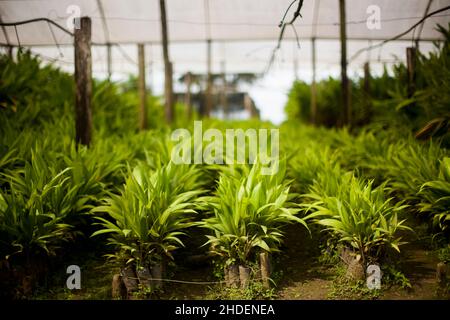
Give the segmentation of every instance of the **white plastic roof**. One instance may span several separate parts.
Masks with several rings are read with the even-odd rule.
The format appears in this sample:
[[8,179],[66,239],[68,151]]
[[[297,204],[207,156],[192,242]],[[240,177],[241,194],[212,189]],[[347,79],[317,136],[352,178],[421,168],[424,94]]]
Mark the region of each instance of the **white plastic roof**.
[[[159,43],[161,38],[160,27],[159,0],[1,0],[0,5],[0,12],[3,22],[9,22],[44,17],[49,18],[65,26],[75,14],[92,17],[93,42],[100,43],[110,42],[121,43]],[[201,41],[211,38],[216,41],[251,40],[275,40],[279,33],[278,24],[283,14],[292,0],[166,0],[170,42]],[[386,39],[406,29],[422,17],[428,4],[428,0],[347,0],[348,39]],[[299,18],[295,24],[300,38],[339,39],[339,0],[305,0],[302,11],[303,18]],[[54,45],[55,41],[47,23],[42,22],[17,27],[21,45]],[[435,23],[445,24],[449,21],[448,12],[444,12],[425,23],[422,33],[423,39],[437,39],[438,35],[434,29]],[[365,26],[369,13],[373,6],[380,8],[381,28],[371,30]],[[71,37],[53,27],[58,44],[72,44]],[[429,12],[450,5],[450,0],[433,0]],[[17,44],[15,29],[9,26],[6,31],[11,42]],[[288,28],[286,38],[294,39],[294,32]],[[4,34],[0,32],[0,42],[6,42]],[[406,35],[404,39],[409,39],[411,35]],[[291,12],[296,8],[293,4]],[[101,20],[104,16],[106,23]],[[317,22],[314,18],[317,13]],[[314,12],[315,6],[318,11]]]
[[[263,72],[277,43],[280,30],[278,24],[292,0],[166,0],[171,59],[174,65],[175,78],[186,71],[206,72],[206,39],[212,39],[212,72],[222,72],[224,64],[227,72]],[[71,30],[71,22],[75,16],[89,16],[92,20],[92,41],[100,46],[92,46],[94,76],[106,76],[106,48],[100,44],[109,43],[121,44],[112,48],[113,62],[113,78],[122,80],[127,73],[137,73],[137,54],[136,43],[145,43],[149,85],[158,93],[162,92],[163,74],[160,23],[159,0],[0,0],[0,18],[4,23],[46,17]],[[269,112],[281,114],[282,105],[295,74],[300,78],[309,81],[312,75],[311,38],[316,37],[318,78],[339,75],[340,50],[339,37],[339,0],[304,0],[302,15],[294,23],[300,42],[299,49],[293,28],[287,27],[281,47],[277,52],[273,66],[266,77],[249,88],[251,94],[261,108],[263,118],[270,118]],[[346,0],[348,48],[348,58],[364,47],[392,37],[406,30],[423,17],[430,0]],[[25,46],[66,70],[73,71],[73,38],[45,21],[15,27],[9,26],[0,29],[0,43]],[[380,48],[363,53],[349,64],[349,75],[361,74],[362,64],[367,61],[371,61],[371,70],[378,74],[383,66],[405,59],[405,50],[419,34],[420,28],[416,28],[398,41],[390,42]],[[450,9],[426,20],[420,35],[420,50],[426,52],[434,49],[430,40],[439,40],[440,36],[435,29],[436,24],[447,26],[450,21]],[[374,10],[379,9],[380,29],[369,28],[367,22]],[[428,13],[450,5],[450,0],[431,0]],[[291,19],[296,3],[287,14],[287,20]]]

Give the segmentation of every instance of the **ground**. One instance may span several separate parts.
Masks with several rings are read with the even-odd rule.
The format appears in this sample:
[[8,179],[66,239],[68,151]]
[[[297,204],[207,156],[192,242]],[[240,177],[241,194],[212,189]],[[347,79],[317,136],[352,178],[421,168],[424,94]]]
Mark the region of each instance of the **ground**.
[[[275,259],[274,264],[278,284],[270,298],[296,300],[306,300],[371,298],[371,295],[352,295],[351,290],[344,287],[336,287],[336,266],[325,264],[319,260],[320,252],[316,240],[301,226],[290,226],[287,230],[282,255]],[[426,249],[421,241],[411,237],[410,242],[402,248],[401,259],[401,270],[411,283],[412,289],[404,289],[396,285],[384,289],[376,295],[376,298],[393,300],[402,299],[437,299],[437,286],[435,276],[435,271],[438,260],[434,252]],[[66,275],[61,271],[55,276],[51,285],[55,288],[48,291],[41,290],[37,292],[34,298],[39,299],[111,299],[111,282],[112,276],[117,270],[110,265],[104,263],[104,258],[100,256],[91,256],[81,268],[83,273],[82,282],[82,290],[74,291],[64,289]],[[224,289],[217,285],[203,283],[217,281],[213,274],[213,269],[208,263],[191,264],[186,265],[175,268],[170,276],[173,279],[186,280],[200,283],[199,284],[167,283],[164,291],[158,294],[157,298],[164,299],[212,299],[216,297],[217,291]],[[181,256],[180,260],[186,262],[186,256]],[[345,291],[345,295],[339,295],[339,290]]]

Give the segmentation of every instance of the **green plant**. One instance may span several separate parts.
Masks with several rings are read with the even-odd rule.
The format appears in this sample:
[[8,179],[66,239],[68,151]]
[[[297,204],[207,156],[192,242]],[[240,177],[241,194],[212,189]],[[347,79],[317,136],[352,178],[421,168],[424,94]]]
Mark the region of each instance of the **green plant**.
[[412,286],[409,280],[404,274],[404,273],[397,269],[395,266],[387,264],[387,265],[382,266],[383,278],[383,282],[393,285],[397,285],[404,289],[410,289],[413,287]]
[[44,159],[40,154],[40,149],[32,150],[32,160],[26,163],[23,169],[11,170],[1,174],[1,179],[6,185],[6,191],[0,190],[0,217],[1,251],[2,257],[7,259],[13,255],[20,254],[28,259],[33,256],[42,254],[53,255],[61,242],[71,237],[70,226],[66,222],[67,216],[84,208],[84,200],[77,197],[78,186],[70,184],[70,167],[58,172],[53,168],[48,166]]
[[421,195],[420,212],[432,215],[433,222],[443,230],[447,228],[450,221],[450,158],[446,157],[441,162],[439,175],[437,180],[427,182],[422,185],[419,192],[419,197]]
[[[385,198],[386,185],[383,184],[374,189],[372,181],[359,180],[350,173],[336,178],[331,176],[326,186],[320,185],[320,180],[313,186],[312,191],[308,196],[317,201],[305,207],[313,208],[319,216],[318,223],[326,227],[342,242],[356,250],[361,257],[364,265],[372,260],[378,260],[385,249],[390,248],[400,251],[399,246],[404,244],[397,232],[404,230],[412,230],[404,224],[404,220],[398,220],[398,213],[406,207],[399,203],[393,204],[393,198]],[[321,190],[324,186],[326,190]]]
[[289,176],[293,179],[295,188],[300,193],[306,193],[317,177],[319,173],[333,171],[338,166],[337,161],[337,156],[336,152],[332,152],[329,147],[324,147],[317,143],[316,143],[311,146],[306,147],[300,150],[296,151],[294,156],[290,159],[288,171]]
[[93,212],[106,212],[114,221],[101,217],[97,217],[102,228],[94,233],[93,236],[107,233],[111,236],[108,241],[113,246],[119,251],[112,256],[125,264],[135,264],[139,266],[147,266],[166,257],[172,258],[172,251],[183,245],[181,238],[184,234],[183,229],[192,226],[191,218],[196,212],[196,198],[202,193],[201,184],[198,179],[200,171],[194,166],[176,165],[169,163],[154,171],[143,165],[136,166],[127,179],[123,190],[120,195],[113,194],[104,201],[104,205],[94,209]]
[[430,181],[434,181],[439,176],[439,161],[445,153],[445,150],[441,149],[438,144],[432,143],[424,145],[419,144],[413,141],[409,141],[406,145],[398,145],[390,150],[394,155],[388,157],[393,161],[389,161],[387,167],[387,177],[391,179],[391,184],[394,190],[410,202],[415,203],[420,202],[421,198],[418,193],[422,185]]
[[261,282],[251,281],[247,288],[243,289],[230,287],[231,288],[223,287],[211,287],[205,299],[216,300],[272,300],[276,298],[276,293],[274,288],[266,289]]
[[223,172],[220,177],[215,196],[205,199],[215,214],[203,220],[202,226],[211,230],[213,234],[209,236],[206,244],[212,245],[210,251],[227,259],[227,264],[238,263],[247,264],[251,256],[255,254],[258,249],[270,252],[276,252],[282,240],[283,234],[281,227],[289,222],[298,222],[306,226],[305,220],[296,216],[299,210],[295,208],[292,202],[294,195],[289,193],[289,183],[284,181],[285,171],[285,161],[281,161],[278,172],[272,175],[261,175],[262,164],[257,162],[250,168],[243,166],[243,173],[233,168],[230,173]]
[[345,276],[346,270],[345,268],[338,264],[335,268],[336,275],[332,282],[331,289],[328,294],[328,299],[339,300],[374,300],[379,298],[381,294],[381,290],[377,289],[368,289],[366,282],[361,280],[357,281],[352,280]]
[[[334,126],[340,122],[340,81],[330,77],[321,81],[316,84],[316,102],[317,106],[316,119],[316,123],[322,125],[329,127]],[[305,83],[300,81],[295,81],[289,93],[286,109],[289,119],[294,120],[300,120],[304,122],[309,122],[312,116],[310,111],[311,91],[310,86]]]
[[450,245],[446,245],[448,246],[438,249],[438,257],[440,261],[449,264],[450,262]]

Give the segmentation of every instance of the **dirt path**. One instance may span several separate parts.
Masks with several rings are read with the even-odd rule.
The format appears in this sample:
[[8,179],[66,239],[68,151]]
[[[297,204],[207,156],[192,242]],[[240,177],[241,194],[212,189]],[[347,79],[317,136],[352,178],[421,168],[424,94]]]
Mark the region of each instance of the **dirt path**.
[[[171,299],[194,300],[205,299],[209,289],[213,285],[203,284],[194,284],[170,282],[164,283],[164,292],[158,297],[162,299]],[[212,269],[208,266],[199,266],[201,267],[189,268],[180,268],[174,276],[174,279],[191,281],[194,282],[201,282],[218,281],[212,278]]]
[[[329,293],[332,287],[334,272],[320,264],[318,261],[319,254],[316,242],[310,238],[308,233],[300,227],[290,227],[286,234],[285,246],[282,250],[284,253],[280,260],[278,267],[283,270],[283,274],[282,281],[278,284],[278,299],[305,300],[327,299]],[[398,286],[393,286],[383,291],[379,299],[394,300],[404,299],[411,300],[437,299],[436,291],[437,287],[435,276],[436,276],[436,267],[438,260],[432,251],[425,250],[423,244],[411,238],[410,243],[402,247],[401,262],[401,269],[412,285],[412,289],[404,289]]]
[[[333,280],[336,271],[331,267],[326,267],[317,260],[320,254],[316,237],[311,238],[308,232],[300,225],[292,225],[287,229],[284,245],[281,249],[282,254],[274,261],[275,278],[279,282],[275,290],[277,299],[288,300],[323,300],[328,298],[329,294],[333,289]],[[435,270],[438,260],[434,254],[424,248],[423,244],[408,238],[410,244],[403,246],[400,259],[401,263],[400,267],[412,285],[412,289],[407,290],[397,286],[384,290],[379,299],[395,300],[404,299],[411,300],[436,299],[436,288]],[[84,266],[86,277],[83,281],[84,290],[73,294],[63,289],[65,273],[61,271],[61,281],[54,281],[57,287],[34,298],[42,299],[110,299],[112,271],[101,259],[95,259]],[[178,266],[168,278],[173,279],[204,282],[211,281],[217,281],[213,274],[213,268],[208,262],[194,265],[187,262],[190,253],[177,257]],[[204,299],[211,296],[212,285],[199,285],[167,282],[163,293],[157,295],[159,299]],[[202,252],[192,252],[197,254]]]
[[385,299],[395,300],[400,299],[413,299],[417,300],[430,299],[437,299],[436,292],[437,288],[436,277],[436,268],[438,260],[432,252],[424,250],[418,243],[413,242],[402,247],[402,259],[401,268],[405,275],[410,281],[413,289],[391,288],[385,292],[382,298]]
[[297,224],[289,227],[286,233],[285,246],[282,250],[283,254],[278,265],[283,271],[283,276],[281,281],[278,286],[278,290],[277,294],[279,299],[299,300],[319,300],[326,299],[332,280],[333,275],[329,269],[323,267],[318,261],[318,257],[319,251],[316,244],[305,229]]

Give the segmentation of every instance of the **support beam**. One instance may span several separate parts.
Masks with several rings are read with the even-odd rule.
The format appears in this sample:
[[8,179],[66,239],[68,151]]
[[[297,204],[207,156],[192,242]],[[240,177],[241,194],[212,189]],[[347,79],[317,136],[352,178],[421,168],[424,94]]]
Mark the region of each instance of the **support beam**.
[[[1,26],[4,37],[6,41],[7,46],[6,44],[8,55],[8,57],[12,59],[13,57],[13,47],[10,42],[8,34],[6,31],[5,25],[4,27],[3,25]],[[2,19],[1,14],[0,17],[0,23],[3,22]]]
[[406,50],[407,60],[408,81],[408,98],[410,98],[414,95],[415,89],[415,78],[416,58],[416,48],[412,47],[408,47]]
[[147,122],[146,99],[146,91],[145,68],[145,48],[143,44],[138,44],[138,65],[139,71],[138,80],[139,102],[139,130],[143,130],[147,129]]
[[364,82],[363,86],[365,103],[365,109],[366,107],[365,114],[365,122],[369,123],[372,113],[371,90],[370,85],[371,78],[369,61],[364,64]]
[[112,72],[112,51],[111,53],[112,48],[110,43],[107,43],[106,47],[107,53],[107,70],[108,78],[109,82],[111,80]]
[[165,88],[164,92],[165,98],[165,116],[167,123],[172,123],[174,120],[174,107],[173,90],[172,67],[169,56],[168,39],[168,31],[166,13],[166,9],[165,0],[159,0],[160,5],[161,25],[162,36],[163,56],[165,71]]
[[222,84],[221,103],[223,110],[224,119],[227,119],[228,117],[228,96],[227,98],[228,87],[226,77],[226,62],[224,61],[222,61],[221,66],[222,72],[221,70]]
[[192,96],[191,92],[192,84],[192,76],[191,72],[188,72],[185,77],[186,92],[185,95],[185,103],[187,110],[187,117],[189,120],[192,119]]
[[299,78],[299,74],[298,69],[299,69],[298,56],[298,50],[299,52],[297,45],[296,46],[294,42],[293,51],[293,63],[294,75],[294,79],[296,82]]
[[212,58],[211,41],[209,38],[207,41],[207,74],[206,95],[206,100],[205,117],[209,118],[213,106],[212,87]]
[[312,38],[311,42],[312,48],[312,74],[311,95],[311,107],[310,105],[311,111],[310,109],[311,117],[311,123],[313,124],[317,124],[317,114],[316,83],[316,39]]
[[340,18],[340,30],[341,52],[341,89],[343,113],[342,122],[343,125],[351,125],[351,109],[349,101],[349,83],[347,73],[347,46],[346,23],[346,15],[345,0],[339,0]]
[[75,28],[74,39],[74,46],[75,50],[74,54],[75,60],[75,71],[76,93],[75,111],[76,131],[76,142],[85,145],[89,145],[91,141],[92,127],[91,102],[92,90],[92,70],[91,47],[91,19],[88,17],[82,17],[80,20],[80,29]]

